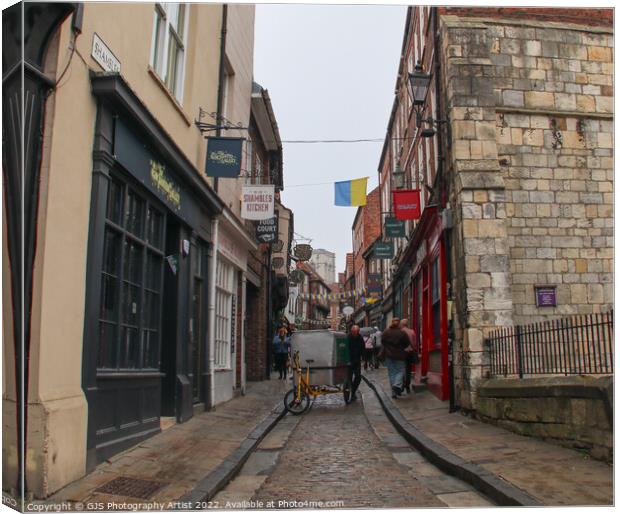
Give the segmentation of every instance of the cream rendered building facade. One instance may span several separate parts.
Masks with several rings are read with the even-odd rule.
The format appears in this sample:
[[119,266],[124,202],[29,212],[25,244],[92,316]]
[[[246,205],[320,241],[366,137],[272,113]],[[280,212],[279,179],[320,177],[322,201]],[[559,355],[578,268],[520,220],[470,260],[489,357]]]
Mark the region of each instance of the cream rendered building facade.
[[[214,405],[231,399],[236,389],[244,392],[246,380],[245,359],[246,348],[245,319],[246,312],[247,260],[248,252],[258,248],[253,234],[248,233],[240,216],[242,186],[245,181],[245,171],[248,167],[248,129],[229,129],[220,131],[223,137],[238,137],[244,139],[240,179],[218,178],[214,188],[225,205],[224,215],[218,223],[216,243],[217,257],[214,276],[230,275],[230,289],[226,291],[223,283],[215,281],[213,293],[215,300],[215,322],[211,324],[216,351],[213,357],[214,381]],[[250,121],[253,68],[254,34],[254,6],[230,4],[223,7],[224,11],[225,42],[220,104],[223,126],[238,125],[248,128]],[[241,309],[240,319],[233,319],[235,309]],[[229,324],[236,324],[237,331],[228,329]],[[235,352],[241,352],[241,357],[237,360]],[[223,322],[228,317],[228,324]]]
[[[44,72],[56,84],[45,104],[33,287],[25,468],[27,487],[36,497],[45,497],[83,475],[100,460],[160,430],[160,416],[175,416],[179,423],[191,417],[196,406],[207,408],[233,394],[217,392],[228,385],[214,376],[214,345],[206,345],[208,321],[216,314],[211,288],[220,255],[242,271],[244,265],[217,247],[218,227],[229,240],[228,250],[252,246],[239,221],[239,181],[220,181],[219,199],[204,172],[207,142],[194,123],[201,111],[217,111],[223,6],[205,4],[83,3],[80,31],[74,31],[75,19],[69,16],[54,36],[46,57]],[[254,7],[229,6],[226,63],[235,72],[226,116],[235,122],[249,120],[252,65]],[[15,418],[17,399],[13,347],[5,343],[3,377],[3,464],[4,486],[18,483],[18,456]],[[3,287],[4,341],[12,341],[11,298]],[[3,241],[3,274],[6,284],[8,257],[6,235]],[[98,41],[97,59],[93,55],[94,41]]]

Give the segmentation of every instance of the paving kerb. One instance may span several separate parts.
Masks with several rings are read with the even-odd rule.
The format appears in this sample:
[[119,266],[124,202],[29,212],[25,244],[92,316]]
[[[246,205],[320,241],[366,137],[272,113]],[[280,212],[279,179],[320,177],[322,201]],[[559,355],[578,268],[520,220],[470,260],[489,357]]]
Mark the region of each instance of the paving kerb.
[[382,387],[364,375],[364,380],[376,394],[387,416],[404,438],[417,449],[432,463],[447,473],[453,475],[470,484],[501,506],[543,506],[544,504],[517,487],[494,474],[473,463],[466,461],[429,437],[408,422],[384,391]]
[[261,441],[286,414],[286,410],[281,406],[281,402],[277,402],[274,406],[272,412],[263,419],[241,443],[238,448],[234,451],[219,465],[204,478],[190,491],[177,500],[179,502],[190,502],[193,506],[198,502],[202,502],[210,500],[232,480],[239,472],[251,454]]

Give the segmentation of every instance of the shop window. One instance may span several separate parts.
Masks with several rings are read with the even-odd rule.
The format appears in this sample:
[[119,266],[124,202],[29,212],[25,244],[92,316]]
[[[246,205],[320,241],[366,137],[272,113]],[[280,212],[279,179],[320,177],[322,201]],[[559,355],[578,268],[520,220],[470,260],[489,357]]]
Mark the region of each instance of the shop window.
[[[162,275],[164,257],[160,247],[164,228],[164,215],[133,190],[113,177],[109,182],[101,275],[101,294],[99,324],[98,369],[159,369],[159,349]],[[145,239],[145,218],[147,226]]]
[[432,262],[431,277],[431,292],[432,314],[433,341],[436,346],[440,346],[440,294],[439,259],[437,258]]
[[188,4],[178,3],[155,3],[151,56],[151,66],[163,81],[167,87],[180,103],[182,100],[182,93],[184,74]]
[[235,272],[233,267],[220,259],[218,259],[216,273],[216,294],[215,351],[215,367],[218,369],[231,369],[231,359],[230,359],[232,344],[233,322],[233,298],[235,290]]

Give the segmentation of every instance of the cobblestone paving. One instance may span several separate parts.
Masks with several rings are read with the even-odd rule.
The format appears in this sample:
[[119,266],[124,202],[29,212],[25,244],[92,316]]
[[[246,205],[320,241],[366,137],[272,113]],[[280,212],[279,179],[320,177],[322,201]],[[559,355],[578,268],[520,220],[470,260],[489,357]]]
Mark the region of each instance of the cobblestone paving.
[[[267,478],[258,479],[262,484],[252,498],[253,501],[279,508],[299,507],[304,508],[320,507],[319,503],[304,502],[324,502],[322,506],[334,508],[409,507],[445,507],[446,503],[438,499],[430,489],[412,476],[408,467],[398,462],[383,441],[378,438],[365,415],[361,400],[346,407],[339,396],[328,396],[316,401],[311,410],[301,417],[281,451],[276,466]],[[233,481],[228,489],[229,496],[235,488]]]

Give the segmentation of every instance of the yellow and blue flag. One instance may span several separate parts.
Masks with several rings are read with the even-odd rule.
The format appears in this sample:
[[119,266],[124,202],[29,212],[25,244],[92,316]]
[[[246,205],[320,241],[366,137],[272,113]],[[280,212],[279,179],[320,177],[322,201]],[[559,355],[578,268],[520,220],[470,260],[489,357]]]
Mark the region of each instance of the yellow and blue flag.
[[364,178],[338,182],[335,183],[335,206],[362,206],[366,205],[366,191],[368,177]]

